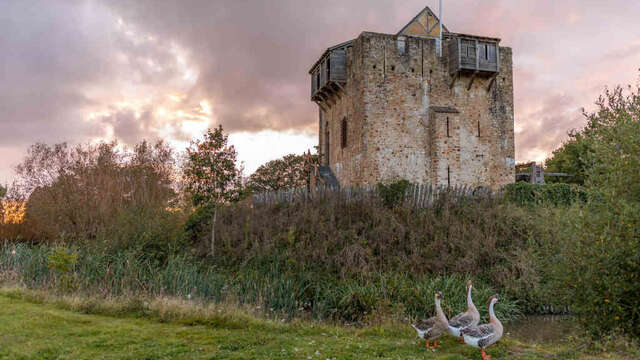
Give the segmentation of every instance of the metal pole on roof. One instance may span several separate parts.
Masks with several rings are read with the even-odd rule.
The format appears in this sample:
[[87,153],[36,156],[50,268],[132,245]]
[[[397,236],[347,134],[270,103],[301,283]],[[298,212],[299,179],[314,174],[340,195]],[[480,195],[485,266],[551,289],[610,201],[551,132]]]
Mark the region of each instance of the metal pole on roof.
[[442,42],[443,38],[442,33],[442,0],[440,0],[439,3],[439,35],[438,52],[438,56],[442,56]]

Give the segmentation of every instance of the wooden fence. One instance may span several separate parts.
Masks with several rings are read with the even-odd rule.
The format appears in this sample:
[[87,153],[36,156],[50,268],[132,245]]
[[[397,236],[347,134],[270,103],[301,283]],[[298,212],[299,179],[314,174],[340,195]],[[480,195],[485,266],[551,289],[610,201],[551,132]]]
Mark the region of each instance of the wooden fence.
[[[253,195],[253,204],[268,204],[302,202],[325,198],[330,199],[339,199],[345,201],[361,200],[376,201],[381,201],[379,190],[377,185],[360,185],[362,186],[340,187],[334,187],[320,186],[311,190],[304,188],[291,189],[260,193]],[[453,187],[418,184],[410,184],[407,188],[402,199],[403,205],[418,208],[428,208],[435,202],[442,197],[446,197],[455,202],[465,198],[489,197],[496,196],[497,193],[485,187],[457,186]]]

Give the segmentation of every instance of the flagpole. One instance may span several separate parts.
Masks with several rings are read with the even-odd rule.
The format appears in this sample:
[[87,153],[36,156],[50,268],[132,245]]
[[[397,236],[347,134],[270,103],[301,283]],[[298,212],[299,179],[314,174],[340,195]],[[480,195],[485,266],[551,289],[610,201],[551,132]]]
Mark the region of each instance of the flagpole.
[[442,0],[440,0],[439,3],[439,35],[440,39],[438,49],[438,56],[442,56],[442,42],[443,38],[442,33]]

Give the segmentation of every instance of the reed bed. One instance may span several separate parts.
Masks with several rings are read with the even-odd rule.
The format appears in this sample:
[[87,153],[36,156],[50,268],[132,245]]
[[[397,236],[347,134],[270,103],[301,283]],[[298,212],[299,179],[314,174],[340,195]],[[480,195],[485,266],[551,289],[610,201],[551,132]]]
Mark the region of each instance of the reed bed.
[[[51,254],[60,251],[59,247],[45,245],[5,244],[0,247],[0,279],[5,284],[13,284],[43,291],[107,298],[153,299],[168,297],[213,304],[228,303],[251,307],[266,317],[309,318],[346,323],[370,323],[386,319],[405,321],[418,317],[430,316],[433,311],[433,294],[437,289],[446,295],[445,311],[452,315],[465,308],[465,277],[459,275],[445,276],[412,276],[402,273],[379,273],[364,279],[342,279],[310,271],[294,272],[282,265],[281,259],[248,263],[236,269],[223,269],[185,255],[173,255],[164,263],[155,262],[132,252],[108,254],[79,249],[64,250],[78,255],[69,272],[60,272],[52,262]],[[475,281],[474,295],[478,308],[482,308],[488,298],[496,290],[481,281]],[[499,314],[506,319],[516,318],[520,313],[517,302],[504,298],[499,307]]]

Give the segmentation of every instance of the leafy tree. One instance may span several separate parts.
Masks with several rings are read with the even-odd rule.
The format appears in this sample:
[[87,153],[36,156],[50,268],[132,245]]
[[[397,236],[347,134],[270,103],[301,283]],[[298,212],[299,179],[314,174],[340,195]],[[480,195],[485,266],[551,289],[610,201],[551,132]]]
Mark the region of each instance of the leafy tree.
[[213,210],[211,238],[211,254],[214,255],[215,243],[215,224],[218,207],[223,204],[239,200],[242,193],[241,170],[236,166],[237,156],[235,149],[232,145],[228,145],[228,136],[223,133],[223,128],[220,126],[212,130],[210,129],[205,133],[203,141],[195,140],[187,150],[187,160],[184,166],[183,173],[186,183],[186,191],[190,194],[192,203],[195,207],[204,207]]
[[573,300],[573,309],[580,315],[588,329],[597,335],[617,330],[621,330],[640,338],[640,288],[640,214],[640,87],[629,89],[629,95],[625,95],[623,88],[618,87],[611,91],[607,90],[596,102],[597,111],[587,114],[588,124],[583,132],[589,139],[590,155],[585,157],[588,161],[585,182],[591,198],[586,207],[577,207],[571,216],[561,217],[566,223],[555,227],[565,232],[562,237],[568,239],[563,250],[564,265],[557,276],[566,279],[568,293],[567,297]]
[[168,209],[176,197],[172,184],[174,164],[173,155],[170,148],[162,142],[151,144],[144,141],[131,150],[120,149],[115,142],[69,147],[65,143],[52,146],[44,144],[33,144],[24,160],[16,167],[17,178],[16,187],[27,200],[26,222],[42,239],[53,239],[62,236],[69,240],[104,240],[104,244],[109,246],[166,240],[171,232],[166,230],[166,224],[161,221],[172,216]]
[[5,197],[7,192],[7,188],[2,186],[1,184],[0,186],[0,199],[4,198]]
[[553,151],[552,156],[545,161],[545,172],[562,172],[574,175],[570,177],[549,177],[544,180],[551,182],[559,182],[572,183],[584,185],[585,180],[588,173],[592,167],[592,148],[591,139],[585,131],[579,131],[573,130],[568,133],[569,140],[563,143],[561,147]]
[[[307,155],[303,155],[289,154],[280,159],[270,161],[260,166],[248,179],[248,186],[252,191],[257,192],[275,191],[283,189],[298,188],[306,186],[308,178],[308,169],[305,169],[306,159]],[[317,155],[311,155],[311,162],[317,161]]]

